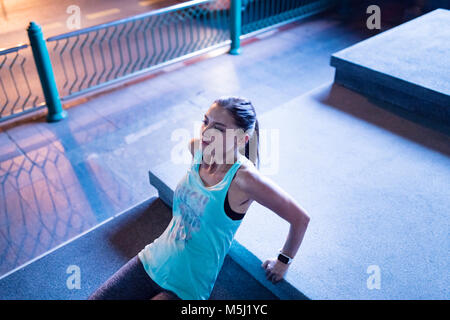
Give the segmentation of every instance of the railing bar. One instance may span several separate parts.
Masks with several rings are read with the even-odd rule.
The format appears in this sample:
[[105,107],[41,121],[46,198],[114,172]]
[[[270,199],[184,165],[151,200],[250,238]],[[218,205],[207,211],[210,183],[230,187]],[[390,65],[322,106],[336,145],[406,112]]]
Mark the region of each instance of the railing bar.
[[161,45],[160,52],[157,57],[156,60],[156,62],[160,62],[160,59],[163,54],[164,50],[164,42],[162,30],[162,26],[164,26],[164,22],[161,27],[161,25],[158,26],[159,33],[160,45]]
[[[63,58],[64,51],[66,50],[68,43],[69,40],[65,38],[66,42],[61,50],[60,54],[59,55],[60,60],[63,70],[63,71],[65,78],[65,82],[63,86],[63,88],[66,88],[68,84],[69,80],[68,78],[67,71],[65,64],[65,60]],[[59,41],[55,42],[58,43],[59,43]],[[56,50],[56,47],[55,48]]]
[[95,61],[93,49],[97,39],[99,32],[97,31],[96,30],[94,38],[92,40],[92,45],[89,46],[89,51],[91,55],[91,59],[94,71],[94,72],[89,81],[87,85],[87,87],[89,87],[95,78],[97,74],[96,62]]
[[203,16],[202,12],[199,16],[199,18],[194,20],[196,23],[197,38],[193,45],[193,50],[196,50],[202,47],[199,45],[201,41],[201,21],[203,17]]
[[[170,25],[171,27],[172,23],[165,23],[167,34],[166,41],[167,39],[167,50],[165,50],[165,54],[162,57],[162,62],[166,61],[171,51],[171,30]],[[173,14],[172,12],[171,14]],[[164,53],[164,50],[163,51]]]
[[202,23],[204,35],[202,44],[201,48],[206,47],[210,42],[211,27],[210,29],[209,27],[210,19],[209,17],[211,13],[210,11],[208,12],[204,12],[203,15],[203,25]]
[[[190,37],[190,41],[189,41],[187,46],[186,47],[186,52],[191,52],[193,48],[193,44],[195,43],[194,38],[194,31],[193,27],[194,19],[190,12],[189,13],[189,25]],[[190,11],[192,10],[188,10]]]
[[[141,20],[139,26],[136,31],[135,33],[135,37],[137,56],[136,61],[133,65],[131,69],[131,73],[133,73],[136,69],[136,68],[140,61],[141,63],[141,57],[139,41],[138,34],[142,34],[142,27],[144,23],[143,20]],[[143,37],[144,39],[146,38],[144,37]]]
[[215,32],[214,43],[215,43],[219,42],[221,38],[223,33],[223,29],[222,18],[223,9],[220,7],[216,12],[214,19],[214,28]]
[[177,19],[176,23],[174,25],[175,43],[175,50],[173,50],[173,56],[177,56],[181,46],[180,45],[179,36],[179,32],[177,32],[177,27],[180,26],[181,33],[184,33],[184,27],[182,23],[180,23],[180,19]]
[[11,109],[13,111],[15,108],[17,104],[20,99],[20,93],[18,89],[17,83],[13,74],[12,69],[19,55],[18,52],[15,52],[16,54],[12,61],[12,62],[9,67],[10,77],[11,75],[12,81],[13,83],[17,94],[17,98],[14,103]]
[[222,8],[219,8],[216,12],[216,14],[214,18],[214,22],[215,28],[214,27],[215,32],[214,43],[219,42],[221,38],[223,29],[222,22]]
[[[155,33],[155,27],[154,29],[152,25],[151,32],[152,40],[153,52],[152,56],[150,58],[148,66],[154,65],[153,64],[154,61],[157,57],[156,48],[157,48],[156,44]],[[160,16],[156,16],[155,23],[159,20],[158,17]]]
[[205,27],[206,25],[205,32],[205,38],[204,45],[212,44],[213,33],[213,29],[212,24],[213,16],[211,10],[207,10],[210,12],[208,12],[204,15],[205,19]]
[[37,95],[35,95],[35,97],[32,103],[32,104],[34,107],[32,108],[36,110],[37,103],[39,99],[39,96]]
[[11,113],[10,115],[3,117],[0,118],[0,122],[6,121],[9,119],[14,118],[19,116],[24,115],[31,112],[37,111],[46,107],[45,103],[41,103],[43,104],[36,106],[33,108],[25,110],[19,113]]
[[78,91],[80,90],[84,83],[87,78],[87,73],[88,73],[84,56],[84,50],[83,50],[86,43],[89,38],[90,34],[88,33],[85,38],[80,47],[80,54],[82,62],[84,74],[83,78],[80,80],[80,84],[78,87]]
[[180,45],[179,49],[177,53],[177,56],[183,55],[186,50],[187,42],[188,44],[187,36],[188,30],[189,16],[189,12],[186,10],[184,13],[183,17],[180,22],[180,24],[182,28],[182,32],[180,41]]
[[15,47],[4,49],[0,49],[0,56],[19,51],[20,50],[27,48],[30,45],[26,44],[20,44]]
[[5,88],[4,85],[2,78],[0,78],[0,82],[5,98],[6,98],[6,102],[5,103],[2,107],[2,109],[0,113],[0,118],[1,120],[1,115],[2,115],[5,109],[9,102],[9,99]]
[[142,69],[144,65],[150,54],[148,49],[147,32],[148,29],[151,24],[150,25],[150,21],[147,21],[144,26],[143,32],[142,33],[144,41],[144,46],[145,50],[144,57],[141,62],[138,69]]
[[127,71],[131,65],[132,57],[131,47],[130,42],[130,34],[133,30],[135,26],[136,22],[137,21],[133,21],[131,27],[128,31],[126,36],[126,40],[128,55],[128,63],[125,67],[124,72],[123,70],[123,75],[127,73]]
[[149,17],[149,20],[146,26],[144,33],[145,39],[149,38],[148,33],[149,29],[150,31],[150,35],[152,38],[152,47],[153,49],[151,55],[148,49],[148,43],[147,41],[146,48],[146,57],[140,67],[141,70],[144,66],[148,66],[152,59],[155,54],[155,44],[153,34],[153,27],[155,23],[156,19],[152,16],[153,17]]
[[22,72],[23,75],[26,83],[26,86],[28,90],[28,94],[25,99],[22,105],[22,110],[24,110],[26,106],[26,104],[30,98],[32,94],[31,88],[29,84],[28,78],[26,74],[23,66],[26,60],[26,58],[22,56],[22,63],[20,64]]
[[106,77],[105,81],[109,81],[109,78],[111,74],[112,74],[115,67],[114,59],[114,55],[113,50],[111,45],[112,41],[111,41],[114,35],[115,35],[115,31],[117,30],[117,26],[114,26],[114,30],[111,35],[111,36],[108,41],[108,45],[111,58],[111,69],[108,73]]
[[277,1],[278,5],[279,3],[278,9],[278,13],[281,14],[282,12],[282,1]]
[[202,8],[201,14],[198,21],[199,23],[198,32],[199,30],[199,40],[197,43],[198,46],[195,48],[199,49],[204,47],[204,43],[206,42],[206,36],[207,28],[205,28],[206,26],[206,15],[204,9]]
[[121,41],[121,38],[123,33],[126,28],[126,24],[124,24],[122,29],[119,33],[118,38],[117,36],[117,41],[118,45],[120,62],[119,67],[114,75],[115,79],[118,76],[121,70],[124,63],[123,56]]
[[102,69],[101,73],[100,73],[96,83],[100,83],[101,79],[102,79],[106,72],[106,61],[105,57],[104,46],[103,44],[106,39],[109,32],[110,28],[106,28],[101,39],[99,44],[101,57],[102,65]]
[[77,67],[76,69],[73,53],[73,49],[74,51],[75,46],[78,42],[79,40],[79,36],[77,36],[75,42],[70,50],[70,55],[73,69],[75,76],[75,81],[74,81],[69,89],[69,94],[73,93],[72,92],[72,90],[78,81],[78,76]]
[[253,2],[251,6],[252,10],[251,20],[250,21],[250,25],[254,25],[256,20],[257,20],[257,4],[256,0],[254,1],[256,2]]

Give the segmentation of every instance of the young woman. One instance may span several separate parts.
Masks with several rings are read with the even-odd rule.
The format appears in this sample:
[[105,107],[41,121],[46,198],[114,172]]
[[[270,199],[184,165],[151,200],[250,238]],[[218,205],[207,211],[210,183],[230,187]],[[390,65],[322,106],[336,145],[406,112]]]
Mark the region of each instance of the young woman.
[[[262,265],[269,280],[275,283],[281,280],[286,273],[290,262],[297,252],[304,236],[309,220],[308,216],[295,200],[272,181],[259,172],[259,127],[255,110],[250,101],[239,97],[223,97],[215,101],[206,113],[201,128],[201,139],[191,139],[189,147],[193,157],[191,166],[186,175],[178,184],[174,193],[173,204],[173,218],[162,235],[144,248],[95,292],[91,295],[91,299],[208,299],[236,231],[249,207],[255,201],[268,208],[290,223],[290,228],[284,245],[277,258],[266,260]],[[240,150],[244,151],[245,156],[241,154]]]

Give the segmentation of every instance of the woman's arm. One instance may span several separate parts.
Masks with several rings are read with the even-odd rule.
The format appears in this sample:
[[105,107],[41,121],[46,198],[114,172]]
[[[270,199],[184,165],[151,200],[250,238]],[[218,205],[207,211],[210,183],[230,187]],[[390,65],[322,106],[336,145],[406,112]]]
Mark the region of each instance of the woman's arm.
[[[274,182],[269,178],[264,176],[255,170],[243,170],[239,184],[241,189],[252,199],[271,210],[290,223],[290,229],[283,247],[282,252],[293,259],[299,248],[302,241],[310,219],[306,213],[292,197],[283,190]],[[275,283],[281,280],[284,276],[289,266],[275,258],[267,260],[263,263],[262,267],[266,270],[267,278]]]

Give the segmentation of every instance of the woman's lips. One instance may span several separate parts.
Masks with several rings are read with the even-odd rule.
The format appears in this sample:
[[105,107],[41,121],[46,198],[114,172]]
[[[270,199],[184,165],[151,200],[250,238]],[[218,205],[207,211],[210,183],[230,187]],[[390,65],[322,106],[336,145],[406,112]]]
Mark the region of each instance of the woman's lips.
[[202,140],[202,145],[205,146],[209,145],[210,143]]

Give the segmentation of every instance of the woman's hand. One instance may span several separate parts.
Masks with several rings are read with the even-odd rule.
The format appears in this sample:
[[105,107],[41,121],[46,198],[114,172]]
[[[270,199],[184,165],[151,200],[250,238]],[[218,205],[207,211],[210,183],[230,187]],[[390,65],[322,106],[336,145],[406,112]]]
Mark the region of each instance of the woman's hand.
[[268,280],[274,282],[272,283],[276,283],[282,279],[286,273],[289,266],[289,265],[282,262],[275,258],[276,259],[271,259],[267,260],[262,264],[262,268],[266,270],[266,276]]

